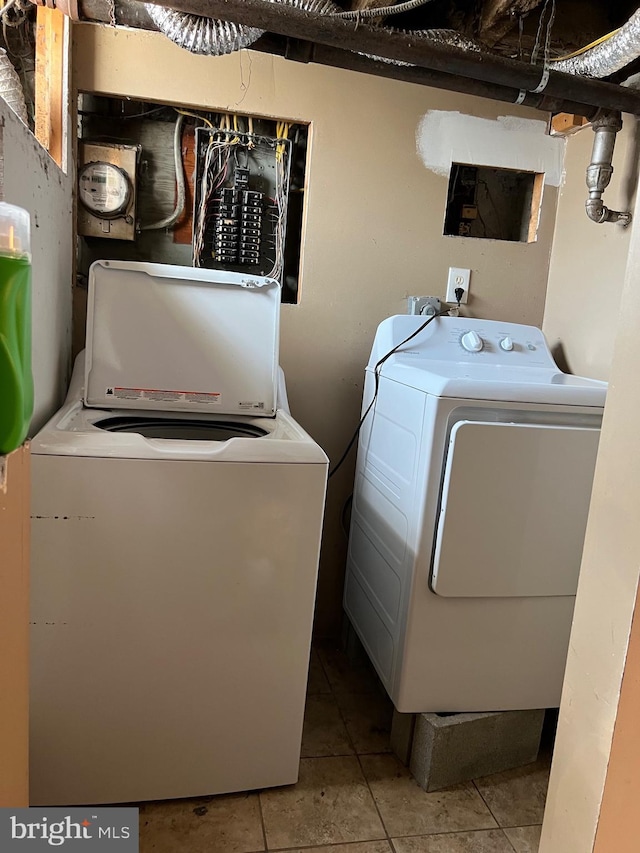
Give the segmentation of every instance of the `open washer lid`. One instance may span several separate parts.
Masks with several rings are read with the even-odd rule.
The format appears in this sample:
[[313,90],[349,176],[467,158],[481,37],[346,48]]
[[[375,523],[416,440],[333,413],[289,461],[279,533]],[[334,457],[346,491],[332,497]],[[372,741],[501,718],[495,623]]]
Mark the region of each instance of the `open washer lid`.
[[158,264],[97,260],[90,268],[85,371],[85,404],[90,407],[160,411],[180,411],[265,416],[275,415],[279,335],[280,285],[274,279],[244,274]]

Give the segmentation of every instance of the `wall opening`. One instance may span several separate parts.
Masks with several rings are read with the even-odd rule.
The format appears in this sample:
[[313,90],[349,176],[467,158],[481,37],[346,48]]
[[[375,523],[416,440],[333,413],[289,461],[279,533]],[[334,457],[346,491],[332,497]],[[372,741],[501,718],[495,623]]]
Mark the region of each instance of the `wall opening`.
[[89,95],[79,95],[78,196],[79,274],[86,277],[91,263],[99,259],[140,260],[269,275],[282,282],[282,302],[298,303],[299,295],[301,247],[309,129],[308,125],[254,116],[191,109],[187,107]]
[[540,173],[490,167],[461,163],[453,163],[450,174],[444,228],[444,235],[453,236],[529,243],[536,241],[541,206],[544,175]]

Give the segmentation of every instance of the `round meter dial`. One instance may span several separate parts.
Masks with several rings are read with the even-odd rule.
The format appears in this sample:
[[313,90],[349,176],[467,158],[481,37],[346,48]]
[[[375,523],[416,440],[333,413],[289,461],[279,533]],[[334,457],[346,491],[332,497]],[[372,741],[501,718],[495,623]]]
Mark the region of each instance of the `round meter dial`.
[[80,201],[85,208],[96,217],[103,218],[111,218],[121,215],[126,211],[131,195],[131,183],[126,173],[119,167],[111,163],[98,161],[85,164],[79,171],[78,184]]

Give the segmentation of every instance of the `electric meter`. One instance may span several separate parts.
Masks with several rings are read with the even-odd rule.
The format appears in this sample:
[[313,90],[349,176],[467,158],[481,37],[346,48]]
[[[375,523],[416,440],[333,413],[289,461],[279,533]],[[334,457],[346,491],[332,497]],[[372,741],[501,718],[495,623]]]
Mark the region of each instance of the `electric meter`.
[[126,212],[132,191],[131,184],[127,175],[121,168],[112,163],[99,161],[87,163],[79,169],[78,184],[79,200],[88,211],[98,217],[110,218],[121,215]]
[[79,148],[78,179],[78,235],[90,237],[99,237],[133,241],[136,235],[137,168],[141,150],[140,145],[128,145],[115,143],[81,140]]

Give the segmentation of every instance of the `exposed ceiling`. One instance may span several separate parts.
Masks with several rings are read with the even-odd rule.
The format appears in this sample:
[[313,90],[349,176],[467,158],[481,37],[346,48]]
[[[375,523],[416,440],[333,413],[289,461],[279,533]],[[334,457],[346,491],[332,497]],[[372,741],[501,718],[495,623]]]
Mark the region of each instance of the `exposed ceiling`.
[[[627,111],[640,116],[640,92],[617,85],[637,70],[638,60],[603,82],[556,72],[552,62],[550,75],[543,72],[547,62],[583,47],[621,27],[638,8],[638,0],[620,0],[614,4],[603,0],[427,0],[413,10],[374,19],[350,20],[306,12],[288,3],[270,3],[263,0],[150,0],[156,4],[194,15],[220,19],[259,28],[267,32],[252,47],[303,62],[317,62],[527,105],[553,112],[573,112],[592,117],[598,109]],[[142,3],[137,0],[79,0],[81,18],[155,29]],[[479,43],[481,54],[411,36],[412,30],[452,30]],[[395,5],[394,0],[340,0],[344,9],[362,11]]]

